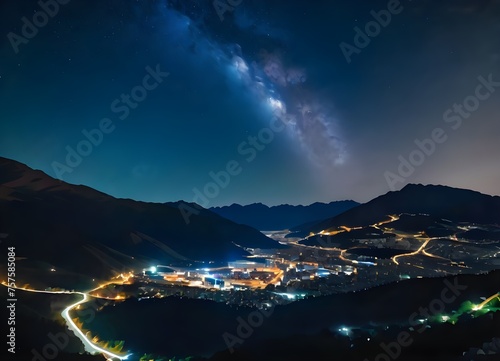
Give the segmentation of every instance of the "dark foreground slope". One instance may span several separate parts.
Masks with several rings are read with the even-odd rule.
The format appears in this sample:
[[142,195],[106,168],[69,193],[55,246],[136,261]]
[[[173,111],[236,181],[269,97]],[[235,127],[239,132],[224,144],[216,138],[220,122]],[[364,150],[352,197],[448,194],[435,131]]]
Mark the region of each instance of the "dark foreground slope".
[[[179,298],[152,299],[139,301],[132,299],[99,312],[94,320],[84,326],[105,339],[113,338],[123,340],[130,350],[155,353],[171,357],[202,355],[206,357],[215,352],[222,351],[210,359],[218,360],[362,360],[366,357],[372,361],[381,350],[380,342],[391,343],[403,329],[409,332],[415,343],[410,347],[405,348],[405,355],[417,355],[424,359],[433,359],[427,356],[443,355],[456,358],[469,349],[500,335],[500,316],[498,312],[474,318],[464,315],[454,326],[450,323],[432,324],[429,329],[419,324],[414,331],[408,331],[409,323],[424,316],[419,315],[421,307],[431,310],[431,316],[443,313],[453,314],[464,302],[481,302],[481,298],[490,296],[499,291],[500,270],[486,275],[460,275],[456,277],[429,279],[415,279],[378,287],[360,292],[308,299],[283,306],[256,315],[255,310],[231,307],[210,301]],[[353,341],[338,332],[341,327],[348,327],[353,330]],[[450,289],[445,292],[446,302],[442,302],[444,289]],[[223,350],[232,345],[234,352]]]

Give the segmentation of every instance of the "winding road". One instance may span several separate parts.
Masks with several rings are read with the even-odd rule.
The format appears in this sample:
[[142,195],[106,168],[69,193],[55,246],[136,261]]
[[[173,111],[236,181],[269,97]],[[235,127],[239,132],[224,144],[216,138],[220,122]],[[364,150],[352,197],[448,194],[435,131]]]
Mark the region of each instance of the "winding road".
[[[107,360],[126,360],[131,354],[124,355],[120,355],[112,352],[101,347],[88,338],[76,324],[70,316],[70,312],[77,307],[87,302],[93,298],[98,298],[109,299],[111,298],[104,297],[90,296],[89,294],[110,284],[122,284],[124,283],[113,282],[109,282],[86,292],[72,291],[52,291],[31,289],[19,287],[9,287],[18,290],[29,292],[51,294],[58,294],[79,295],[83,297],[82,299],[66,307],[61,313],[61,315],[66,322],[67,326],[82,342],[86,351],[93,354],[99,353],[106,357]],[[7,287],[7,283],[1,282],[3,286]]]

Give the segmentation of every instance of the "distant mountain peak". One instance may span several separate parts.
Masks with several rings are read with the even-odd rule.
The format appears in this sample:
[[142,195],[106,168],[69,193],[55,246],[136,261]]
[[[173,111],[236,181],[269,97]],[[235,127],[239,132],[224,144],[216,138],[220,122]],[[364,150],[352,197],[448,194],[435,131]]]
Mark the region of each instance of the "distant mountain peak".
[[500,224],[500,197],[496,196],[486,195],[476,191],[440,185],[407,184],[402,190],[386,193],[364,204],[303,230],[313,232],[343,226],[366,226],[376,223],[391,214],[429,214],[436,217],[461,222],[466,222],[490,224]]
[[325,218],[339,214],[360,204],[353,201],[334,201],[329,203],[316,202],[308,206],[298,205],[296,206],[285,204],[274,206],[268,206],[261,203],[255,203],[244,206],[237,204],[233,204],[229,206],[217,207],[210,208],[212,211],[237,223],[246,224],[261,230],[272,230],[289,229],[302,224],[314,221],[319,221]]

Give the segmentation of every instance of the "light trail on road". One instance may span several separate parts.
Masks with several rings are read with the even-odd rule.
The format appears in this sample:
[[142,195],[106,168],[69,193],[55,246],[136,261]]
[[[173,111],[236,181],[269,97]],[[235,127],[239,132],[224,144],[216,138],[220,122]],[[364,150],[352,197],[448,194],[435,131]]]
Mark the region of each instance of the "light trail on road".
[[427,245],[432,239],[427,239],[420,247],[419,249],[413,252],[399,255],[394,256],[392,259],[393,262],[397,265],[399,265],[399,263],[397,260],[398,258],[403,257],[413,256],[418,254],[422,252],[425,248]]
[[498,298],[500,301],[500,293],[496,293],[488,298],[480,304],[474,307],[474,310],[481,310],[483,307],[496,298]]
[[[89,296],[88,293],[93,292],[110,284],[115,284],[118,282],[108,282],[93,289],[87,292],[71,291],[54,291],[30,289],[21,287],[9,287],[18,290],[35,293],[56,294],[64,294],[73,295],[77,294],[83,296],[83,299],[68,306],[61,312],[61,315],[66,322],[68,329],[72,330],[75,335],[80,339],[84,346],[85,350],[91,353],[100,353],[104,355],[107,360],[119,359],[120,360],[127,360],[130,354],[124,355],[119,355],[111,352],[97,345],[87,338],[87,337],[78,327],[68,313],[75,308],[89,301],[90,297],[96,298],[111,299],[106,297]],[[1,284],[8,287],[4,280]]]
[[90,341],[87,337],[78,327],[72,319],[69,314],[69,312],[78,306],[85,303],[89,300],[89,296],[84,293],[83,295],[83,299],[69,306],[61,312],[61,316],[65,319],[69,329],[73,331],[76,336],[81,340],[84,345],[86,351],[92,353],[92,351],[101,353],[109,359],[113,359],[126,360],[131,355],[118,355],[111,352],[97,345]]

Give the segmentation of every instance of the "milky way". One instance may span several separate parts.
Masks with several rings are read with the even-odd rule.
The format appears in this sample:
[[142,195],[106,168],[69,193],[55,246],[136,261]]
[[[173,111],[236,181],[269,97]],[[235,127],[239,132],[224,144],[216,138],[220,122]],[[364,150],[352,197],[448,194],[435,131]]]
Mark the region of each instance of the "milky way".
[[[262,127],[267,126],[273,115],[278,117],[286,124],[292,148],[299,145],[312,163],[321,167],[330,167],[342,164],[346,161],[346,146],[340,135],[338,122],[332,113],[332,103],[319,98],[313,87],[308,84],[307,70],[298,64],[290,63],[284,54],[289,45],[283,41],[283,32],[255,21],[255,25],[251,27],[247,9],[235,8],[235,18],[226,17],[226,22],[219,24],[210,24],[204,19],[211,18],[206,14],[215,11],[209,7],[191,7],[185,4],[174,6],[170,3],[160,6],[158,11],[162,14],[168,33],[176,36],[181,47],[196,54],[201,63],[209,58],[216,62],[231,80],[240,82],[258,101],[269,106],[269,120],[255,120],[263,123]],[[246,51],[245,47],[238,42],[238,33],[243,37],[249,32],[255,36],[254,40],[259,50],[255,52],[255,44],[250,51]],[[235,37],[218,40],[216,28],[222,26],[236,26]],[[262,41],[262,47],[258,41],[259,37],[268,38],[274,36],[278,41]]]

